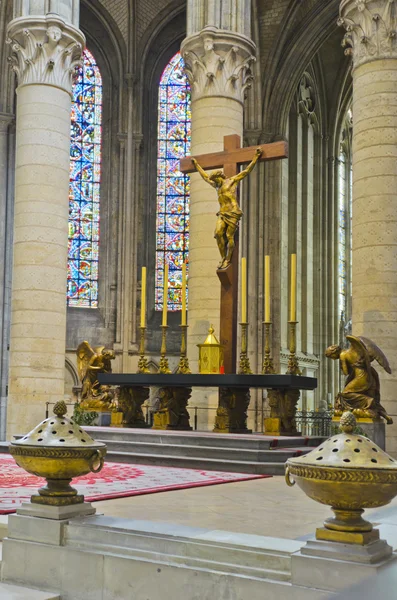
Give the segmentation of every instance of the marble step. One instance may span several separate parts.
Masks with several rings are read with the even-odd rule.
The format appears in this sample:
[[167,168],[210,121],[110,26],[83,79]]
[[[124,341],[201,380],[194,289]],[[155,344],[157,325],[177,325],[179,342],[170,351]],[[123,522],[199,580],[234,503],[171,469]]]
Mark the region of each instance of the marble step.
[[163,466],[221,471],[226,472],[277,475],[285,475],[284,462],[264,462],[246,461],[228,460],[222,459],[175,456],[163,454],[142,454],[131,451],[127,452],[108,450],[106,460],[110,462],[114,462]]
[[108,448],[108,452],[132,452],[142,454],[158,454],[160,451],[162,455],[201,458],[208,458],[233,461],[232,460],[252,462],[286,462],[287,459],[300,454],[304,454],[311,451],[311,448],[305,447],[297,449],[261,450],[255,450],[243,448],[230,448],[212,447],[209,441],[207,446],[161,444],[161,446],[151,443],[138,441],[108,440],[98,438],[98,441],[106,443]]
[[196,431],[186,432],[164,431],[148,429],[86,427],[84,428],[94,439],[125,441],[129,441],[146,442],[156,444],[160,444],[208,446],[227,448],[243,448],[254,450],[268,450],[275,447],[282,447],[284,448],[300,446],[307,446],[314,447],[319,445],[324,439],[323,437],[288,436],[277,437],[254,434],[219,434],[211,432],[202,432]]
[[302,544],[297,542],[244,534],[235,534],[230,532],[189,527],[167,523],[143,521],[134,521],[98,515],[89,519],[82,518],[75,522],[71,521],[65,532],[64,547],[84,551],[94,548],[97,553],[108,553],[115,557],[138,559],[163,562],[177,566],[209,570],[222,573],[230,573],[243,577],[253,577],[258,579],[288,582],[291,576],[291,554],[299,550]]
[[60,600],[60,595],[48,592],[44,592],[24,587],[9,584],[1,583],[0,581],[0,599],[3,600]]

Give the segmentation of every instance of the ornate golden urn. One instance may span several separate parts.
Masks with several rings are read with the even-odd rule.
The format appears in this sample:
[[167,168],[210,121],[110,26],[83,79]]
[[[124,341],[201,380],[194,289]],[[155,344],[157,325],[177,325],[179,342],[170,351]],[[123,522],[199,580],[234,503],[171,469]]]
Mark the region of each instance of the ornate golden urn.
[[397,462],[369,439],[353,433],[357,421],[351,412],[345,412],[340,421],[341,434],[333,436],[307,455],[289,459],[286,464],[286,480],[289,487],[296,483],[311,498],[323,504],[330,505],[336,517],[325,520],[324,527],[316,530],[316,539],[337,542],[364,545],[379,539],[379,531],[373,529],[372,524],[361,517],[365,508],[376,508],[388,504],[397,494]]
[[107,449],[104,443],[96,442],[71,419],[66,418],[67,406],[62,400],[54,405],[54,416],[47,419],[34,428],[30,433],[18,440],[10,443],[9,450],[17,464],[26,471],[32,474],[47,479],[47,485],[39,489],[39,494],[31,497],[33,503],[55,506],[65,506],[84,503],[84,496],[79,494],[70,484],[72,479],[92,472],[97,473],[102,469]]

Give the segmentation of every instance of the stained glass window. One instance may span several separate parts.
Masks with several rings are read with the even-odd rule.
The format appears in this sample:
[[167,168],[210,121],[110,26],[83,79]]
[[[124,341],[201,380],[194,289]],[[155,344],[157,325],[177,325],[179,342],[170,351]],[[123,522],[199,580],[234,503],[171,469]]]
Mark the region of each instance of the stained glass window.
[[338,248],[339,252],[339,276],[338,280],[339,307],[339,315],[343,320],[346,316],[346,305],[347,283],[346,246],[347,238],[346,231],[347,227],[346,202],[347,189],[346,174],[346,156],[341,152],[339,159],[339,244]]
[[102,110],[102,78],[98,67],[92,54],[86,49],[83,56],[83,66],[77,69],[74,81],[71,121],[70,180],[69,203],[69,232],[68,265],[67,302],[69,306],[97,308],[98,304],[98,264],[99,242],[99,211],[101,168],[101,132]]
[[351,148],[353,118],[351,108],[346,113],[345,125],[342,131],[340,148],[339,165],[339,204],[338,208],[339,212],[339,238],[338,251],[339,265],[338,282],[339,314],[340,320],[346,324],[351,320],[351,291],[352,243],[351,228],[353,187],[352,184],[352,171]]
[[183,60],[179,51],[167,65],[162,75],[159,86],[158,119],[157,197],[156,258],[155,309],[161,311],[163,304],[163,279],[165,263],[169,264],[168,311],[181,311],[182,263],[188,262],[189,224],[189,188],[190,178],[179,171],[179,159],[190,153],[191,125],[191,112],[190,89],[184,69]]

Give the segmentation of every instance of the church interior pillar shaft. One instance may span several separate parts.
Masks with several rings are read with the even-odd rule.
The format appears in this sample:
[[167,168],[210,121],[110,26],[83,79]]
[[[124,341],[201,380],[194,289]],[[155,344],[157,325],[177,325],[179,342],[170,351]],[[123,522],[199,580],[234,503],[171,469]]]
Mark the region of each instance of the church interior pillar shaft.
[[[244,35],[229,31],[220,30],[215,27],[205,27],[200,33],[186,38],[182,44],[181,49],[190,83],[192,96],[192,124],[191,155],[197,155],[224,150],[224,136],[236,134],[242,138],[243,128],[243,112],[244,92],[252,77],[250,67],[254,59],[255,46],[251,40]],[[220,283],[216,271],[221,258],[214,237],[217,213],[219,209],[216,192],[197,174],[193,174],[191,178],[190,205],[189,262],[189,321],[188,354],[191,368],[193,372],[198,370],[198,360],[197,344],[203,342],[212,323],[219,336],[220,310]],[[213,394],[213,399],[201,392],[194,402],[202,406],[217,405],[217,394]],[[205,419],[213,419],[214,413],[208,413],[199,426],[206,426]]]
[[[378,343],[390,360],[393,373],[397,370],[397,225],[396,217],[397,187],[397,117],[395,99],[397,95],[397,58],[370,62],[357,68],[354,73],[353,102],[353,220],[352,224],[353,242],[353,273],[352,284],[353,306],[353,334],[366,336]],[[382,374],[382,402],[390,414],[397,415],[396,375],[388,376]],[[397,451],[397,437],[393,437],[393,443],[389,440],[388,451]]]
[[[194,371],[198,368],[197,359],[197,344],[202,343],[206,336],[209,327],[212,323],[219,335],[220,299],[220,283],[216,273],[220,257],[214,235],[218,205],[216,193],[197,173],[191,176],[191,188],[190,211],[191,217],[189,249],[189,342],[190,358]],[[192,142],[191,151],[193,155],[223,150],[223,139],[225,135],[235,134],[242,135],[243,108],[241,104],[228,98],[201,98],[192,104]]]
[[66,316],[65,301],[67,247],[69,166],[70,98],[66,92],[54,87],[39,85],[19,87],[17,109],[15,211],[14,230],[14,261],[13,270],[8,423],[9,433],[22,433],[45,415],[45,401],[55,401],[63,397],[65,352]]
[[75,64],[80,58],[84,38],[75,28],[66,25],[59,17],[49,16],[15,20],[10,23],[9,34],[12,44],[12,60],[19,81],[16,122],[15,200],[10,348],[9,395],[7,413],[7,436],[28,431],[45,415],[46,402],[54,402],[64,398],[66,314],[66,298],[69,194],[71,75]]
[[394,417],[395,424],[387,428],[387,450],[392,453],[397,453],[397,396],[396,392],[397,374],[397,226],[396,213],[397,189],[397,116],[396,106],[397,86],[397,36],[395,17],[395,2],[380,0],[368,0],[364,3],[341,0],[339,24],[347,30],[343,43],[353,60],[353,132],[352,149],[353,171],[352,249],[352,319],[353,335],[363,335],[375,341],[389,358],[392,374],[388,375],[382,370],[378,371],[381,381],[381,401],[389,414]]

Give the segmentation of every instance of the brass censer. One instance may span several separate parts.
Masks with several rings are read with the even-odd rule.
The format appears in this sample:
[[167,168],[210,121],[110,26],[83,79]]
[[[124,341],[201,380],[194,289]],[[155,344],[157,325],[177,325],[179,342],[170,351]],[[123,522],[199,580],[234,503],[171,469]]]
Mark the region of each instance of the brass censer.
[[80,426],[71,419],[66,418],[67,408],[65,402],[61,401],[54,404],[54,416],[46,419],[25,436],[18,440],[10,443],[9,451],[18,465],[29,473],[47,479],[47,485],[39,489],[38,494],[31,497],[32,503],[54,506],[66,506],[84,503],[84,496],[79,494],[70,484],[73,478],[88,474],[90,472],[97,473],[102,469],[107,449],[104,443],[94,441]]
[[356,426],[356,420],[352,412],[345,412],[340,420],[341,434],[333,436],[307,455],[289,459],[286,464],[286,481],[289,486],[296,484],[313,500],[330,506],[335,516],[324,521],[324,527],[316,530],[316,540],[365,546],[379,540],[379,531],[369,522],[362,518],[364,509],[381,507],[388,504],[397,494],[397,461],[385,453],[382,449],[367,438],[353,433]]

